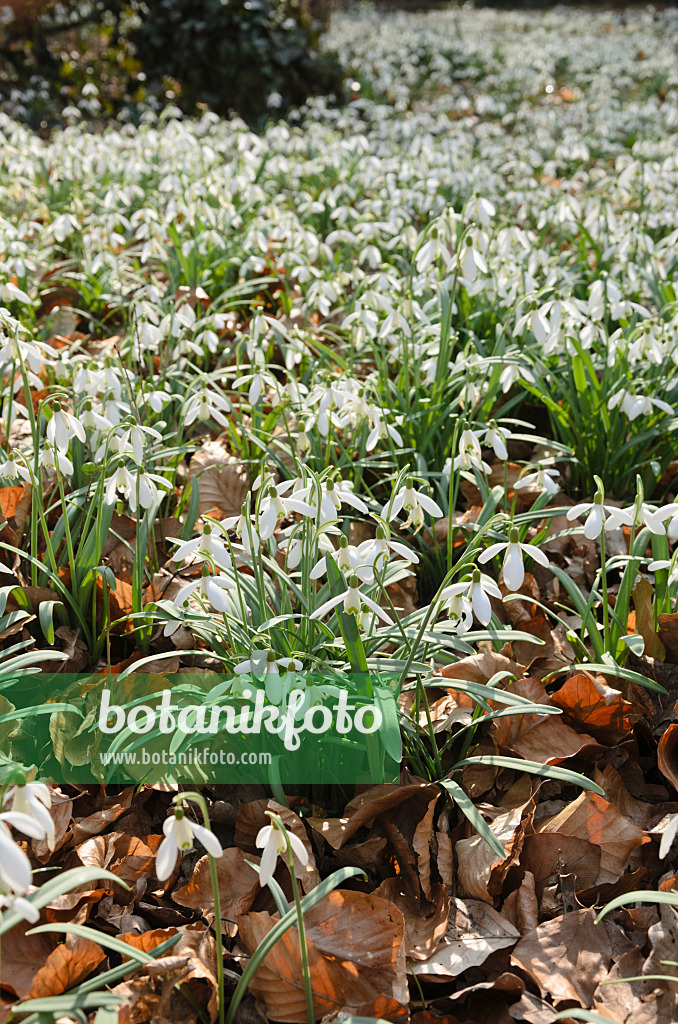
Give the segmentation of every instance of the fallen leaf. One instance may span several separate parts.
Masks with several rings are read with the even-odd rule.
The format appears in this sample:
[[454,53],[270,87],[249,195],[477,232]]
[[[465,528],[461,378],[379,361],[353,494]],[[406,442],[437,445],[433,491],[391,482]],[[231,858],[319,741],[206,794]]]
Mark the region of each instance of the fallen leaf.
[[402,882],[397,878],[388,878],[372,894],[390,901],[399,909],[403,916],[405,925],[404,938],[404,948],[406,956],[415,960],[424,960],[431,956],[446,932],[449,921],[450,899],[440,882],[433,891],[431,901],[424,900],[417,902],[404,892]]
[[251,485],[250,477],[242,463],[232,456],[220,441],[208,441],[191,456],[188,470],[189,476],[197,475],[199,491],[199,513],[212,512],[221,518],[239,516]]
[[447,930],[436,952],[428,960],[411,964],[411,971],[430,980],[443,980],[456,977],[471,968],[484,963],[494,952],[514,945],[520,934],[517,928],[495,910],[482,901],[453,898],[450,904],[450,917]]
[[663,775],[668,779],[674,789],[678,789],[678,724],[672,723],[666,730],[659,741],[657,753],[658,766]]
[[631,703],[625,700],[621,692],[609,686],[603,677],[584,673],[576,673],[567,679],[561,688],[551,695],[551,702],[562,709],[564,713],[576,727],[580,728],[600,742],[612,745],[617,743],[627,735],[631,727],[629,713],[632,707]]
[[644,577],[639,575],[632,591],[632,595],[635,611],[635,629],[643,638],[645,645],[644,653],[646,657],[650,657],[661,662],[665,661],[666,653],[664,646],[655,630],[654,621],[653,599],[654,589],[651,583]]
[[612,967],[604,980],[594,993],[593,1006],[594,1011],[622,1024],[656,1024],[661,1021],[671,1021],[676,1019],[678,1008],[678,1000],[675,993],[665,986],[654,982],[624,982],[620,979],[639,976],[643,967],[643,956],[639,947],[623,954]]
[[678,612],[660,614],[658,618],[658,637],[665,650],[666,660],[669,664],[678,665]]
[[36,974],[27,998],[41,998],[59,995],[83,981],[106,957],[104,950],[96,943],[88,939],[72,935],[67,935],[65,941],[54,948]]
[[557,883],[560,872],[574,875],[575,889],[585,889],[595,885],[599,876],[602,852],[600,847],[584,839],[557,832],[545,832],[526,836],[520,858],[521,867],[532,874],[537,895],[541,895],[545,887]]
[[585,791],[574,801],[557,814],[539,821],[535,826],[537,832],[569,836],[589,842],[599,847],[601,851],[601,862],[595,885],[616,881],[626,869],[629,854],[637,847],[652,840],[629,819],[620,813],[615,806],[596,794]]
[[[360,1007],[362,1015],[375,1016],[367,1010],[383,995],[400,1003],[407,1003],[407,986],[402,948],[404,925],[402,914],[391,903],[376,896],[352,891],[334,890],[304,916],[313,996],[316,1018],[342,1011],[353,1013]],[[303,986],[299,980],[302,974],[297,929],[290,928],[267,955],[251,982],[250,990],[263,1005],[269,1018],[294,1024],[305,1024],[307,1017]],[[237,918],[240,942],[251,955],[277,921],[269,913],[249,913]]]
[[[499,858],[480,835],[475,834],[468,838],[459,840],[456,844],[460,895],[477,899],[493,904],[494,898],[500,893],[503,881],[509,869],[518,860],[523,843],[525,827],[523,820],[525,807],[517,807],[495,815],[490,824],[491,830],[504,847],[506,854],[506,858]],[[477,809],[484,810],[482,805]]]
[[[500,750],[515,753],[526,759],[545,764],[557,764],[580,752],[585,746],[595,744],[595,740],[584,733],[575,731],[557,715],[522,714],[494,720],[490,727],[490,734]],[[550,699],[543,685],[537,678],[519,679],[509,688],[513,692],[541,704],[551,704]]]
[[612,956],[609,938],[604,923],[595,924],[595,910],[574,911],[541,924],[532,932],[520,939],[511,955],[511,963],[523,969],[539,986],[543,994],[548,994],[556,1003],[568,1000],[586,1008],[591,1007],[595,990],[606,975]]
[[34,926],[23,922],[14,927],[2,945],[2,957],[0,963],[0,980],[2,989],[12,993],[19,999],[25,999],[31,990],[34,979],[41,966],[47,962],[56,944],[56,936],[48,934],[27,935],[26,932]]
[[[227,935],[234,936],[236,931],[233,921],[236,917],[249,911],[260,888],[257,872],[246,863],[247,859],[258,863],[260,859],[250,855],[246,855],[236,846],[224,850],[223,856],[216,860],[217,875],[221,905],[222,929]],[[214,908],[210,873],[209,858],[205,856],[199,860],[194,869],[189,882],[185,887],[175,890],[172,895],[172,900],[182,906],[201,911],[202,914],[213,913]]]
[[[539,910],[535,886],[535,879],[530,871],[526,870],[521,883],[519,887],[511,892],[504,902],[502,908],[502,915],[516,927],[522,936],[534,930],[538,925]],[[521,867],[523,858],[521,853]]]

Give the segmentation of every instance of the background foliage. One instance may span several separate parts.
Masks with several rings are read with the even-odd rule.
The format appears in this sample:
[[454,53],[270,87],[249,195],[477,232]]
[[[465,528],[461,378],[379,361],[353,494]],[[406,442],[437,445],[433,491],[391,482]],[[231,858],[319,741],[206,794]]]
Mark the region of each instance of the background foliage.
[[270,111],[280,114],[315,93],[340,95],[342,80],[336,55],[320,50],[321,24],[294,0],[158,0],[150,4],[137,0],[97,0],[73,4],[16,4],[0,28],[0,104],[7,113],[39,130],[83,117],[96,119],[116,116],[136,122],[170,101],[189,113],[204,105],[223,115],[233,110],[258,127]]

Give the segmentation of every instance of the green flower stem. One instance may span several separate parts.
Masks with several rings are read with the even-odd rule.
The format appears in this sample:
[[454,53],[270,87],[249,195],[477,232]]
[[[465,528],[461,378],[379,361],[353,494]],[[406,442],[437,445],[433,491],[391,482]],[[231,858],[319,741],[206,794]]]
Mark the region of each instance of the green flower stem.
[[300,951],[308,1024],[314,1024],[315,1018],[308,951],[304,921],[304,916],[294,864],[294,859],[292,849],[287,830],[282,821],[277,815],[271,814],[271,818],[285,837],[287,848],[287,856],[296,913],[299,938]]
[[[221,907],[216,862],[215,858],[207,852],[210,869],[210,876],[212,889],[215,923],[216,957],[218,996],[218,1018],[219,1024],[225,1024],[224,967]],[[200,793],[193,791],[185,793],[179,793],[172,799],[175,804],[187,800],[197,803],[201,810],[205,827],[211,831],[211,827],[206,800]]]

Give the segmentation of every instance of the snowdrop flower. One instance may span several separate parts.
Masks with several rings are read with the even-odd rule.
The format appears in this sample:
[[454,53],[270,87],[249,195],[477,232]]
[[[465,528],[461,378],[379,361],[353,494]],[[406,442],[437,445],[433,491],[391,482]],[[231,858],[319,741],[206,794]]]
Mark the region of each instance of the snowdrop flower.
[[100,431],[105,431],[112,428],[113,424],[108,418],[103,416],[94,410],[92,401],[88,399],[84,404],[79,415],[80,422],[84,428]]
[[519,539],[519,531],[517,527],[510,527],[508,540],[493,544],[479,556],[478,562],[485,563],[500,552],[505,550],[503,565],[503,574],[506,587],[511,591],[517,591],[524,581],[523,553],[533,558],[540,565],[548,567],[549,563],[545,554],[535,545],[521,543]]
[[[394,425],[388,424],[383,420],[381,410],[375,408],[372,411],[370,419],[371,429],[366,442],[366,450],[369,451],[373,450],[379,440],[383,440],[389,438],[395,442],[398,447],[402,447],[403,443],[402,436]],[[401,418],[396,417],[395,422],[400,422]]]
[[73,415],[64,411],[59,402],[54,402],[52,406],[52,416],[47,425],[46,432],[47,438],[55,448],[65,454],[68,450],[71,439],[77,439],[84,443],[86,442],[86,434],[80,421]]
[[493,448],[496,458],[502,461],[508,460],[508,451],[506,446],[506,442],[512,433],[506,428],[500,428],[493,419],[491,420],[484,433],[483,440],[484,444]]
[[271,485],[268,489],[268,495],[262,499],[259,511],[259,538],[263,541],[268,539],[273,535],[277,522],[288,517],[295,512],[303,516],[315,517],[315,509],[299,497],[293,495],[288,496],[284,493],[293,485],[294,481],[287,481],[277,486]]
[[[462,634],[468,632],[473,622],[473,606],[469,596],[472,583],[471,579],[446,587],[440,594],[440,599],[443,603],[449,619],[456,625],[458,633]],[[486,625],[489,621],[489,616],[487,620]]]
[[221,527],[227,531],[234,530],[237,539],[242,545],[248,555],[258,552],[260,548],[260,540],[256,530],[256,522],[254,517],[248,517],[243,513],[239,516],[228,517],[220,522]]
[[488,266],[483,256],[475,246],[470,234],[466,239],[465,243],[462,248],[458,261],[460,265],[464,282],[467,286],[473,284],[479,271],[484,274],[488,274]]
[[27,783],[25,776],[22,772],[17,772],[15,778],[15,783],[6,790],[3,801],[3,807],[9,806],[11,811],[29,817],[42,832],[41,838],[46,839],[50,850],[54,851],[55,839],[55,823],[50,813],[51,801],[51,793],[49,787],[42,783]]
[[526,328],[532,332],[535,338],[540,344],[544,344],[549,336],[550,330],[550,325],[548,319],[538,307],[537,302],[533,300],[528,311],[517,320],[514,329],[514,336],[517,338],[521,336]]
[[275,391],[278,386],[278,381],[266,367],[264,354],[258,349],[254,354],[254,365],[250,368],[251,372],[234,379],[233,388],[238,389],[249,383],[248,399],[250,406],[254,407],[265,390],[267,386]]
[[142,471],[138,473],[134,488],[128,496],[129,507],[132,514],[136,514],[137,508],[137,487],[138,489],[138,505],[147,510],[160,501],[160,489],[170,490],[172,485],[163,476]]
[[[27,921],[34,923],[39,920],[39,911],[28,901],[23,898],[31,885],[32,873],[30,862],[27,856],[14,841],[4,821],[0,821],[0,909],[16,910]],[[26,816],[17,814],[10,823],[18,827],[16,819],[21,819]],[[3,819],[8,815],[2,815]],[[36,838],[44,838],[44,835]]]
[[674,503],[658,508],[650,505],[642,501],[639,495],[633,505],[624,510],[632,516],[634,522],[642,522],[654,535],[666,536],[664,521],[678,513],[678,504]]
[[390,504],[390,513],[388,502],[382,510],[382,517],[387,515],[390,522],[404,509],[409,515],[405,525],[416,525],[415,534],[424,525],[423,511],[428,512],[431,517],[438,518],[443,517],[444,513],[433,499],[414,488],[413,478],[407,477],[405,484],[395,496]]
[[421,246],[416,254],[415,263],[417,272],[421,274],[428,270],[440,257],[447,269],[451,264],[452,258],[446,245],[439,236],[437,227],[435,225],[430,231],[428,238]]
[[173,814],[164,821],[163,828],[164,838],[158,849],[156,857],[156,874],[159,881],[163,882],[170,878],[175,868],[177,859],[186,852],[193,848],[194,839],[198,839],[205,848],[208,854],[215,858],[220,858],[223,852],[219,841],[210,830],[189,820],[182,808],[176,807]]
[[499,380],[503,393],[507,393],[517,380],[524,379],[531,383],[535,383],[535,378],[531,371],[519,364],[511,363],[505,366],[500,375]]
[[271,824],[262,828],[257,835],[255,842],[257,847],[262,850],[259,874],[259,882],[261,886],[268,884],[274,873],[278,856],[286,854],[289,846],[292,852],[304,867],[308,862],[308,851],[300,838],[290,830],[283,830],[271,816]]
[[[358,547],[350,544],[347,537],[343,535],[339,537],[339,549],[332,552],[338,568],[346,574],[356,574],[362,582],[370,582],[374,579],[371,565],[362,561]],[[311,579],[319,579],[327,573],[327,559],[323,555],[309,573]]]
[[496,212],[494,204],[487,199],[477,195],[473,195],[467,202],[464,207],[464,214],[481,223],[483,227],[490,227]]
[[199,597],[217,611],[224,614],[228,609],[228,600],[225,592],[236,589],[236,584],[224,575],[211,575],[207,566],[203,566],[200,576],[195,580],[187,584],[177,593],[173,603],[177,609],[182,609],[187,601],[198,591]]
[[322,494],[320,508],[320,525],[337,518],[337,514],[340,510],[343,502],[364,513],[368,513],[368,506],[353,493],[354,482],[330,478],[326,483],[321,484]]
[[31,482],[31,473],[27,466],[16,460],[23,457],[19,451],[10,451],[5,462],[0,465],[0,480],[5,481],[12,481],[19,478],[29,483]]
[[47,443],[44,448],[39,457],[39,466],[48,472],[55,472],[58,470],[64,476],[71,476],[74,471],[73,464],[63,452],[54,448]]
[[608,402],[608,409],[612,410],[621,404],[621,408],[631,423],[641,415],[650,415],[655,407],[671,416],[674,411],[668,402],[645,395],[634,395],[621,388]]
[[667,815],[667,825],[662,835],[659,851],[659,858],[664,859],[669,852],[673,844],[678,833],[678,813]]
[[487,626],[491,619],[492,612],[489,597],[502,598],[501,592],[496,584],[490,577],[476,569],[473,573],[468,593],[474,615],[482,625]]
[[[11,361],[24,362],[35,375],[39,374],[42,364],[50,365],[53,361],[47,355],[51,348],[40,342],[28,342],[22,341],[15,337],[9,338],[0,334],[0,339],[3,343],[0,347],[0,365]],[[5,309],[0,309],[0,314],[6,313]],[[24,327],[18,326],[23,331]]]
[[382,573],[392,551],[411,564],[415,564],[419,562],[418,556],[404,545],[396,541],[391,540],[383,526],[378,525],[376,531],[375,538],[364,541],[358,546],[356,554],[361,563],[366,567],[368,575],[364,582],[372,582],[374,578],[374,569]]
[[557,493],[559,489],[558,485],[555,483],[555,479],[560,475],[558,470],[545,468],[540,465],[536,472],[531,473],[524,476],[515,483],[514,488],[516,490],[533,487],[542,491],[546,491],[552,495]]
[[294,673],[300,672],[304,664],[298,659],[287,657],[278,657],[273,650],[258,650],[252,652],[250,658],[236,665],[233,671],[239,675],[250,674],[257,676],[263,676],[267,699],[273,704],[279,705],[286,699],[293,685],[298,685],[299,680],[295,680]]
[[321,618],[328,612],[341,604],[344,613],[351,613],[357,616],[362,614],[362,606],[366,605],[375,615],[387,624],[393,624],[392,620],[383,609],[370,598],[360,592],[360,580],[355,573],[349,578],[347,591],[327,601],[313,612],[309,618],[314,619]]
[[129,471],[122,460],[119,460],[116,468],[113,474],[108,481],[104,497],[104,503],[110,505],[115,503],[117,499],[117,492],[120,492],[128,502],[132,494],[136,489],[136,479]]
[[648,569],[653,572],[664,570],[670,570],[668,580],[668,585],[673,588],[678,582],[678,562],[675,558],[671,560],[653,560],[648,565]]
[[624,525],[631,527],[634,520],[628,511],[603,504],[603,494],[599,491],[594,497],[593,501],[588,503],[579,503],[568,510],[566,518],[570,521],[587,514],[583,532],[586,539],[595,539],[599,537],[603,529],[616,529]]
[[[231,569],[233,564],[230,553],[219,536],[214,530],[211,524],[207,523],[199,536],[181,544],[174,553],[172,560],[178,564],[191,555],[198,560],[204,560],[205,556],[209,556],[220,568]],[[231,521],[227,519],[224,523]]]
[[224,427],[228,426],[228,421],[224,413],[231,412],[231,406],[227,399],[215,392],[202,388],[188,399],[184,407],[184,423],[188,426],[197,420],[204,421],[213,419],[220,425]]
[[459,441],[459,447],[458,454],[451,465],[455,472],[461,470],[470,471],[475,468],[484,473],[490,473],[490,467],[483,461],[479,434],[467,428],[462,431]]

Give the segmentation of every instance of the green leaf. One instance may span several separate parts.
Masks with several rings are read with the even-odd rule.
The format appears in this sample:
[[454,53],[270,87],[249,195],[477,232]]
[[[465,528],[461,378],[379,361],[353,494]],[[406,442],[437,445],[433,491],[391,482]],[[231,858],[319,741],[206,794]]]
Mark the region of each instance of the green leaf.
[[[293,908],[275,925],[262,941],[247,964],[232,996],[225,1024],[232,1024],[238,1007],[246,994],[251,981],[262,962],[276,943],[288,929],[297,923],[297,908]],[[301,900],[302,913],[306,913],[346,879],[360,875],[366,878],[365,872],[355,867],[346,867],[336,871]]]
[[181,534],[181,539],[185,541],[189,540],[193,534],[199,511],[200,498],[198,477],[194,474],[191,478],[191,487],[189,504],[185,514],[185,519]]
[[587,1022],[590,1024],[618,1024],[614,1020],[608,1017],[586,1009],[578,1008],[573,1008],[554,1014],[553,1019],[555,1021],[572,1019]]
[[483,755],[481,756],[469,757],[456,763],[455,768],[477,765],[488,765],[516,770],[573,784],[604,797],[604,791],[595,783],[579,773],[554,765],[542,764],[516,758],[498,755]]
[[[67,703],[55,703],[51,704],[40,705],[20,710],[21,719],[57,712],[68,712],[75,713],[80,719],[84,717],[82,711],[74,705]],[[8,721],[16,721],[19,712],[16,710],[13,712],[0,716],[0,725]]]
[[666,695],[668,692],[662,685],[647,677],[641,674],[617,665],[611,658],[611,663],[578,663],[571,666],[574,669],[584,671],[592,671],[613,676],[618,676]]
[[[55,898],[73,890],[85,883],[92,881],[112,881],[129,891],[130,887],[116,875],[106,869],[91,867],[82,867],[67,870],[45,883],[36,891],[25,898],[37,909],[42,909]],[[16,911],[3,916],[0,922],[0,937],[25,919]]]
[[58,923],[48,923],[29,930],[26,934],[36,934],[52,932],[66,934],[72,934],[97,943],[104,948],[109,949],[121,955],[125,955],[141,964],[149,963],[154,959],[149,953],[145,953],[126,943],[121,940],[86,926],[69,923],[64,924]]
[[596,919],[596,923],[613,910],[628,904],[639,903],[654,903],[678,906],[678,892],[674,891],[670,892],[645,890],[639,890],[626,893],[616,897],[604,906]]
[[642,656],[645,648],[645,642],[641,634],[633,634],[631,635],[623,635],[620,639],[620,643],[625,645],[637,656]]
[[70,994],[29,1000],[11,1008],[14,1013],[50,1013],[62,1016],[71,1011],[78,1009],[94,1009],[99,1007],[112,1008],[120,1006],[123,1001],[121,996],[106,992],[91,992],[93,993]]
[[506,852],[503,846],[485,821],[482,815],[469,796],[458,783],[450,779],[442,779],[438,783],[446,790],[480,836],[487,844],[503,861],[506,857]]

